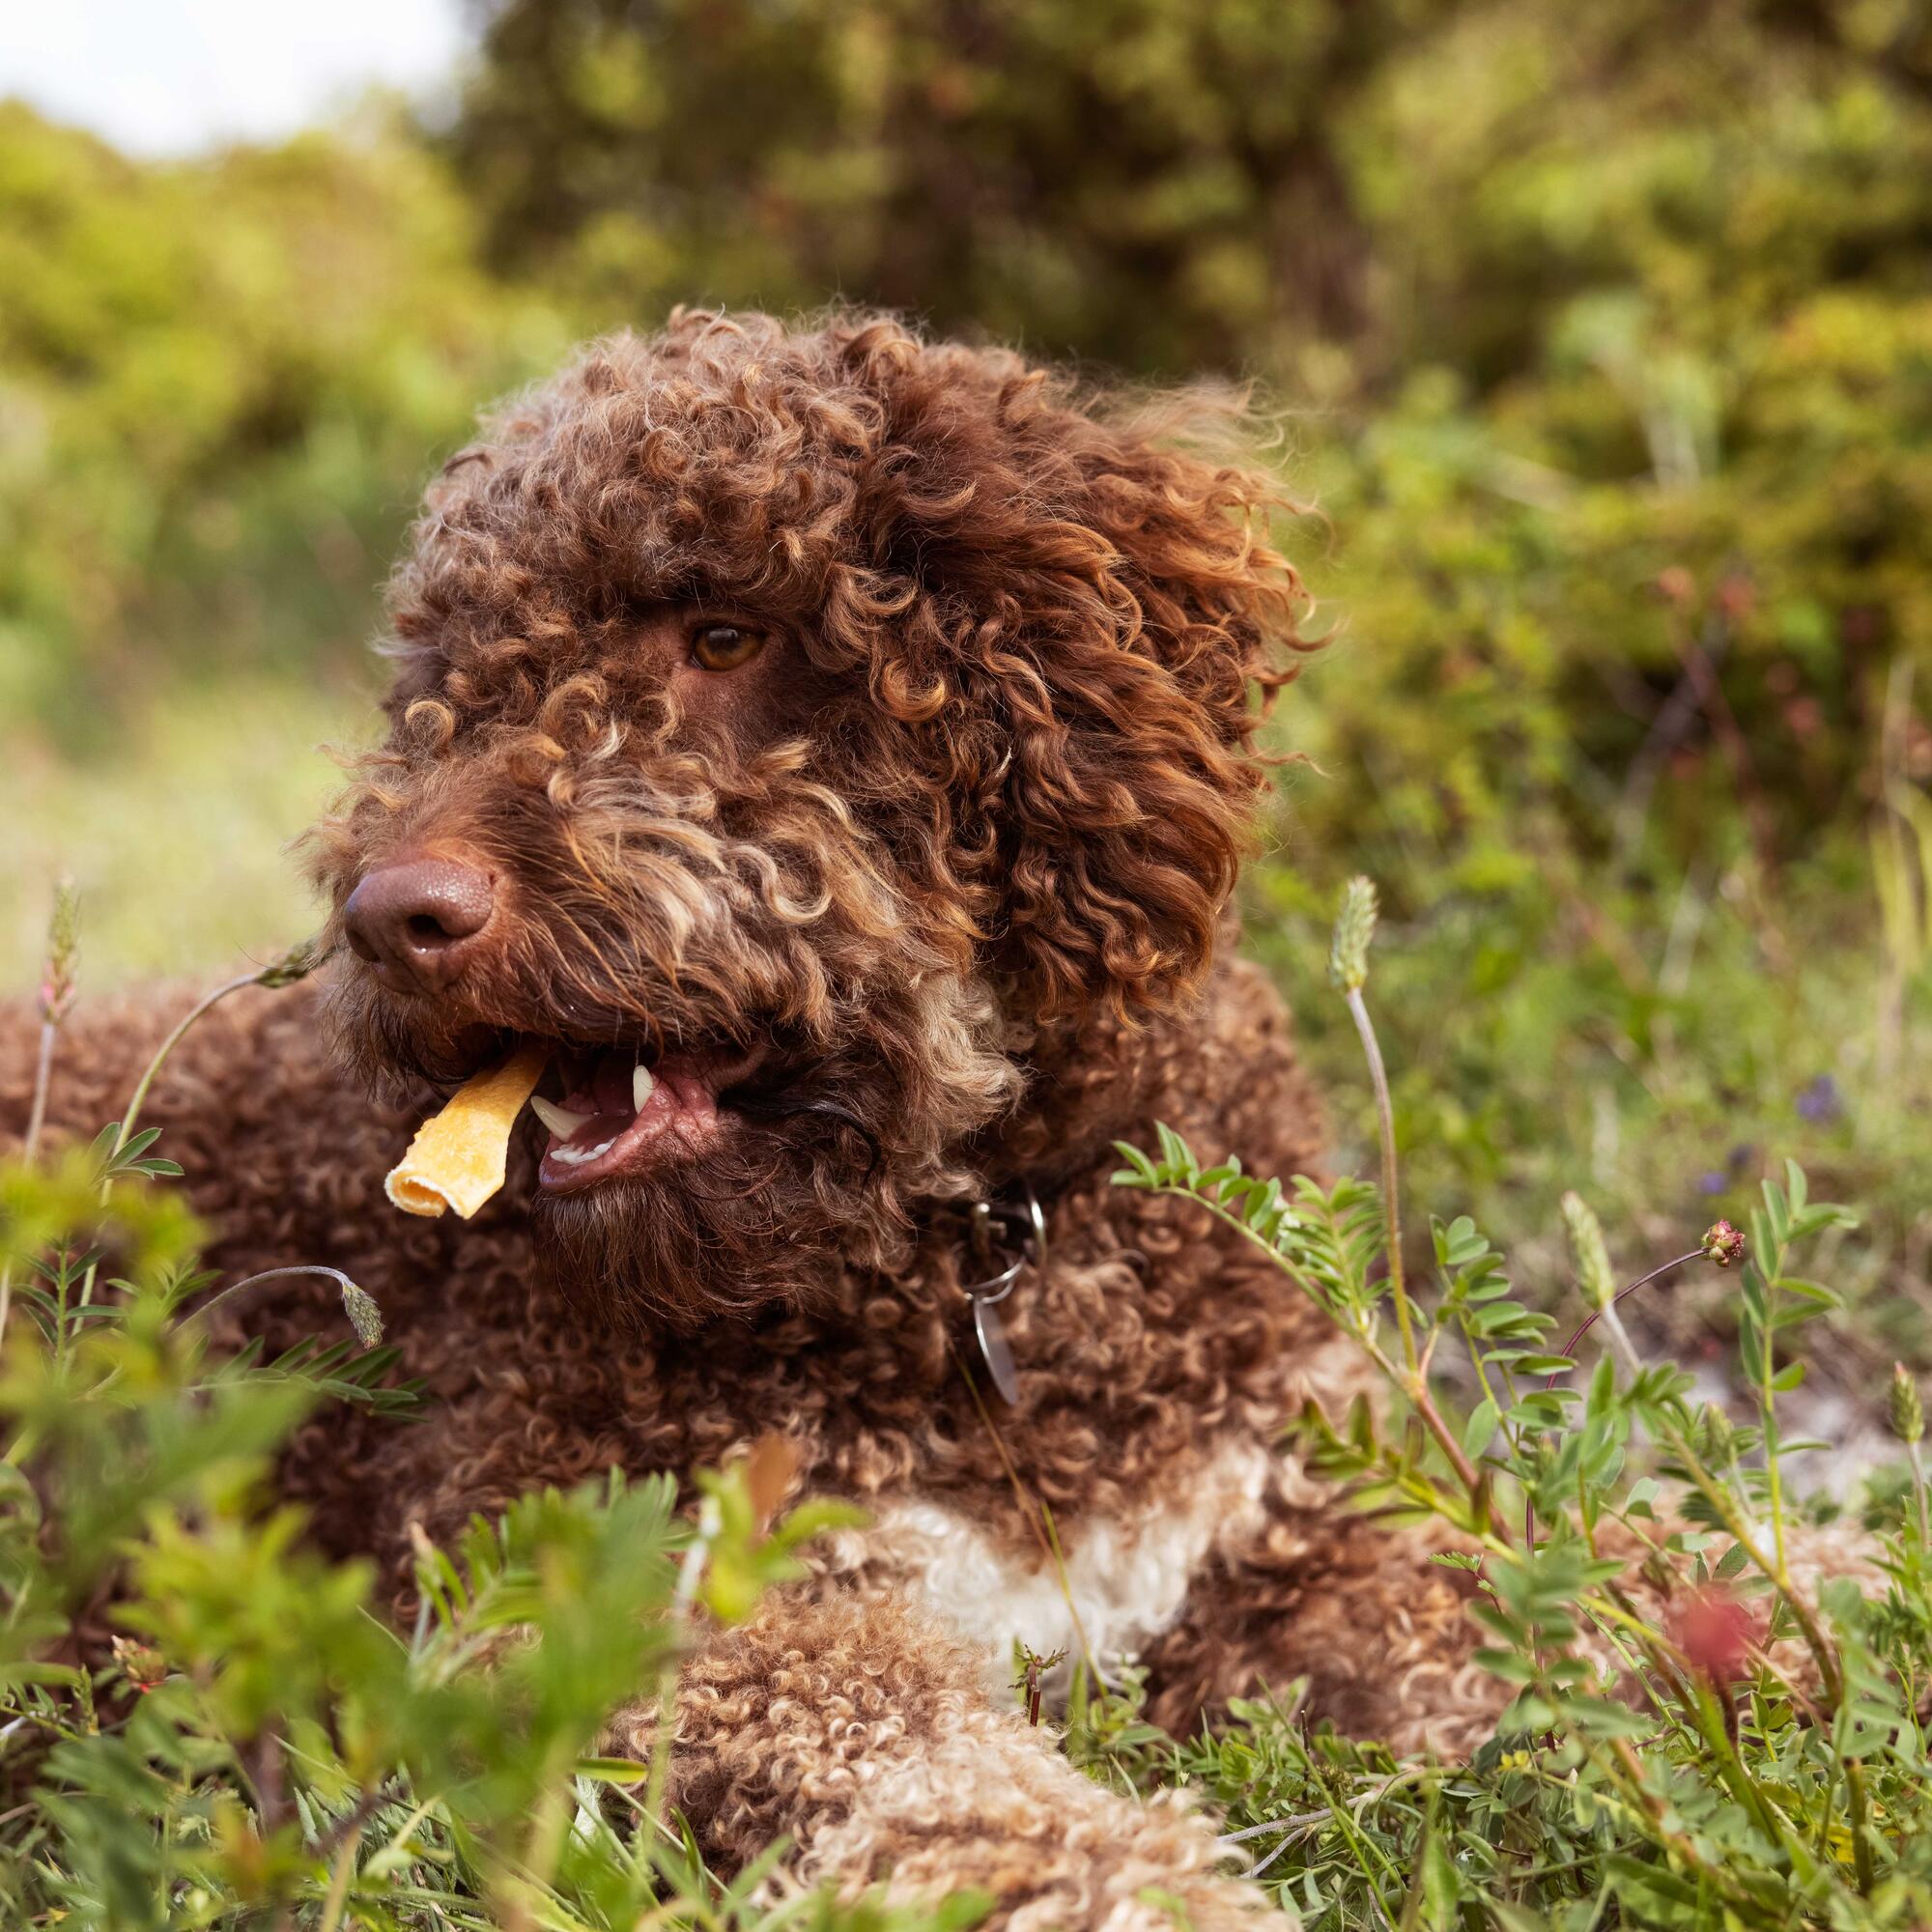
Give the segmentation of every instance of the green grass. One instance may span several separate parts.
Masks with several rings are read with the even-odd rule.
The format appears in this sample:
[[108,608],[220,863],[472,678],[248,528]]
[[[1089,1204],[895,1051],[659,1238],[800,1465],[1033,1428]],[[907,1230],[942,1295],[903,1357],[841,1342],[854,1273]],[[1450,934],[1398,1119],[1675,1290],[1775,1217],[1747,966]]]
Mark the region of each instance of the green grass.
[[315,913],[297,867],[285,850],[327,795],[335,770],[317,746],[368,732],[372,712],[348,696],[269,682],[237,681],[215,692],[169,686],[117,731],[118,744],[82,763],[64,758],[43,740],[18,731],[0,736],[0,821],[9,827],[9,852],[0,875],[0,981],[23,990],[37,975],[53,880],[69,872],[84,896],[85,984],[99,990],[139,975],[213,974],[238,961],[272,956],[308,931]]

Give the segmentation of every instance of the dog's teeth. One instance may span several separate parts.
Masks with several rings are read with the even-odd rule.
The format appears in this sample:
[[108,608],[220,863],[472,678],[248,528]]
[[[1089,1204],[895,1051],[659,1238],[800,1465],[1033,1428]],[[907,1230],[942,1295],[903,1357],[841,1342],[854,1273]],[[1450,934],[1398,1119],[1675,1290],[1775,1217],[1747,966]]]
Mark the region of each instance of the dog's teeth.
[[610,1151],[614,1145],[614,1138],[588,1149],[580,1149],[564,1146],[553,1149],[548,1157],[560,1164],[579,1165],[594,1161]]
[[655,1087],[654,1077],[649,1068],[639,1062],[634,1068],[633,1085],[634,1112],[641,1113]]
[[532,1096],[530,1104],[533,1111],[545,1126],[558,1139],[566,1141],[582,1127],[593,1116],[573,1111],[539,1096]]

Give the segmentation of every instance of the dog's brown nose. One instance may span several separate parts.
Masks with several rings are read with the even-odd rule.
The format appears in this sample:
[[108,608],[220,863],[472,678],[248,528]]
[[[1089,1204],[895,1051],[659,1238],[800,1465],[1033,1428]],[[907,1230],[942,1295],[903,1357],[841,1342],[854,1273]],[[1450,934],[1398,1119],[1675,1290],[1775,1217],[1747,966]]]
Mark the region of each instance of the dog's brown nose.
[[387,864],[366,874],[352,893],[342,912],[346,935],[353,952],[375,967],[378,977],[397,987],[435,991],[448,985],[469,962],[493,912],[494,889],[490,877],[473,866],[448,859],[425,858]]

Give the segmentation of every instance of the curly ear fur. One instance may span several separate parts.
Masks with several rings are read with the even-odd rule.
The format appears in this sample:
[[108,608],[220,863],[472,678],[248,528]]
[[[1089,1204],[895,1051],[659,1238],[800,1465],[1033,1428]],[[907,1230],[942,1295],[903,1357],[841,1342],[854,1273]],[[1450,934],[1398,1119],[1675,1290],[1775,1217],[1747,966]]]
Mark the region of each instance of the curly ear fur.
[[1294,507],[1260,465],[1207,453],[1217,439],[1232,451],[1243,413],[1240,398],[1204,389],[1129,403],[1030,366],[1009,353],[923,344],[890,322],[848,330],[843,353],[885,405],[881,443],[856,507],[873,557],[834,573],[823,631],[866,655],[872,706],[923,747],[933,816],[923,866],[937,910],[989,947],[995,970],[1026,990],[1040,1019],[1074,1018],[1101,1007],[1126,1017],[1161,1009],[1192,990],[1208,964],[1220,913],[1234,886],[1263,774],[1253,736],[1273,693],[1293,677],[1305,599],[1293,571],[1265,540],[1269,510]]
[[838,314],[810,325],[680,311],[656,337],[611,337],[499,415],[438,482],[395,594],[396,713],[428,689],[461,719],[485,712],[512,726],[535,720],[546,689],[588,668],[621,683],[621,612],[636,598],[709,591],[765,609],[791,624],[833,693],[814,728],[823,778],[872,830],[932,942],[958,970],[988,970],[1041,1020],[1155,1011],[1192,989],[1206,969],[1262,779],[1252,740],[1265,699],[1291,677],[1304,602],[1295,575],[1265,540],[1266,515],[1287,500],[1259,464],[1206,452],[1243,413],[1224,391],[1127,400],[1034,367],[1010,352],[926,341],[894,319]]

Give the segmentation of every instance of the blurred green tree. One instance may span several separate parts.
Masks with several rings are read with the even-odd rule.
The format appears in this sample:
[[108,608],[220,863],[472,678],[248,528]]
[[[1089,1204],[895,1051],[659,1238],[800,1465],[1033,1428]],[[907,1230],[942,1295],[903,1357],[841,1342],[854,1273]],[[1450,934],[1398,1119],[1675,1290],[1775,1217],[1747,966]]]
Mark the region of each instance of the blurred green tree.
[[1350,107],[1398,46],[1456,12],[1456,0],[483,0],[481,54],[453,140],[462,174],[479,199],[499,267],[565,270],[599,296],[649,309],[679,298],[783,308],[821,301],[830,291],[1133,369],[1179,371],[1251,363],[1280,336],[1354,337],[1367,322],[1370,252],[1342,142]]
[[273,151],[236,149],[198,162],[136,166],[89,135],[52,126],[19,103],[0,104],[0,720],[38,719],[74,745],[112,736],[118,707],[196,669],[289,671],[350,661],[369,624],[374,597],[434,450],[462,438],[478,399],[558,354],[568,327],[539,298],[495,285],[477,267],[470,214],[440,162],[391,117],[373,115],[347,135],[308,134]]

